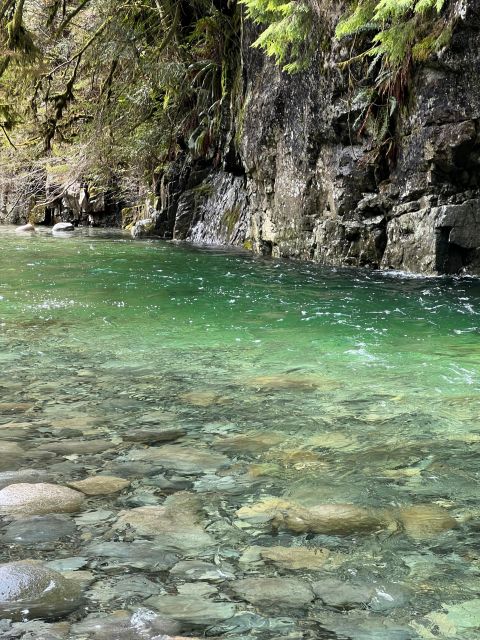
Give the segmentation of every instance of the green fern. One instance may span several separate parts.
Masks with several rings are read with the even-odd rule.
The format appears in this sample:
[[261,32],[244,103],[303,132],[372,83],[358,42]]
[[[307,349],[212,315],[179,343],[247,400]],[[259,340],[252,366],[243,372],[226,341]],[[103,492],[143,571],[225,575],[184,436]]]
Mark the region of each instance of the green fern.
[[255,23],[266,27],[252,46],[261,49],[288,73],[294,73],[308,66],[309,58],[307,51],[312,22],[312,12],[305,2],[292,0],[288,1],[282,0],[240,0],[241,4],[245,5],[247,17]]

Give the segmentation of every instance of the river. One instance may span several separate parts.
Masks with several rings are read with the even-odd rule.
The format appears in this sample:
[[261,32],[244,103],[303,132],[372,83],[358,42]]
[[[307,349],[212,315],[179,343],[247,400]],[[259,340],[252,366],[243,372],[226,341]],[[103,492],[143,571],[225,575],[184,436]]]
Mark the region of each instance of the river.
[[[418,638],[477,638],[480,623],[479,534],[480,406],[480,283],[478,279],[427,278],[277,261],[230,250],[191,247],[153,240],[135,241],[117,231],[78,230],[70,237],[52,237],[46,229],[32,237],[20,237],[8,226],[0,229],[0,450],[0,487],[10,491],[10,506],[0,503],[1,562],[37,560],[80,586],[82,596],[69,612],[52,603],[20,607],[14,600],[0,606],[6,638],[152,639],[164,634],[235,639],[312,638],[366,640],[414,640]],[[17,485],[39,483],[80,490],[82,502],[70,509],[11,506]]]

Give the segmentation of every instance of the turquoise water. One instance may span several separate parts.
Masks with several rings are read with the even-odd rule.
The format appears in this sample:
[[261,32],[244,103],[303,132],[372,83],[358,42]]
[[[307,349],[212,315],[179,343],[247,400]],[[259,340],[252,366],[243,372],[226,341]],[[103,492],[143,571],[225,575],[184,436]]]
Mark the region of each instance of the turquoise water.
[[[133,485],[116,497],[90,498],[87,511],[109,510],[112,527],[120,510],[160,504],[184,486],[177,478],[169,488],[149,482],[154,464],[146,446],[125,441],[131,429],[158,424],[184,428],[187,435],[170,446],[221,452],[229,459],[221,468],[183,470],[187,492],[200,496],[203,524],[219,543],[214,554],[204,550],[197,557],[209,562],[216,555],[229,563],[236,577],[299,577],[309,584],[328,578],[356,585],[393,586],[392,606],[374,607],[369,601],[339,607],[318,599],[290,613],[288,632],[261,628],[229,630],[227,623],[185,627],[182,633],[234,638],[374,638],[478,638],[479,547],[480,351],[480,280],[420,278],[273,261],[227,250],[195,248],[156,241],[133,241],[118,232],[77,231],[73,237],[52,238],[45,230],[33,237],[18,237],[11,228],[0,229],[0,438],[19,443],[26,457],[0,469],[46,468],[59,485],[97,473],[126,477]],[[307,509],[319,504],[347,503],[388,515],[383,526],[369,532],[345,531],[341,535],[292,530],[243,520],[236,511],[273,496]],[[250,546],[327,549],[336,561],[319,571],[241,559]],[[101,567],[85,550],[85,535],[52,548],[9,545],[7,559],[81,557],[99,585],[104,577]],[[47,442],[68,440],[70,428],[84,437],[111,440],[112,448],[100,454],[36,454],[37,447]],[[433,507],[456,519],[456,526],[437,531],[426,518],[412,534],[399,513],[413,505]],[[238,611],[253,611],[267,620],[282,614],[266,605],[249,604],[231,592],[231,579],[216,585],[213,601],[233,601]],[[95,581],[85,590],[90,612],[119,609],[118,597],[99,604]],[[30,403],[23,411],[1,413],[1,403]],[[183,473],[163,462],[160,470],[168,480]],[[169,594],[176,593],[178,578],[161,576]],[[141,595],[121,604],[131,610],[146,605]],[[128,456],[133,447],[140,452],[135,469]],[[117,538],[100,526],[101,541]],[[22,432],[12,422],[30,426]],[[195,553],[178,557],[196,559]]]

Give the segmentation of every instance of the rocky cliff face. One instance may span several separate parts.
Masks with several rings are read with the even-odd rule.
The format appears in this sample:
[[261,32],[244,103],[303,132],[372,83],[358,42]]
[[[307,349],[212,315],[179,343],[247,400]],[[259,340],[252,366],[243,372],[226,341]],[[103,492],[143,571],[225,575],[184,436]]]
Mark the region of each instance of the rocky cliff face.
[[480,273],[480,3],[476,0],[461,0],[454,6],[457,22],[451,45],[414,75],[408,112],[399,126],[397,163],[389,166],[372,158],[371,143],[352,134],[353,113],[345,79],[336,66],[339,52],[319,53],[309,71],[291,77],[283,73],[266,57],[251,49],[252,29],[245,26],[242,49],[243,105],[236,115],[230,151],[222,169],[194,171],[153,216],[156,229],[175,238],[208,243],[242,244],[272,256],[312,260],[331,265],[348,265],[431,273]]

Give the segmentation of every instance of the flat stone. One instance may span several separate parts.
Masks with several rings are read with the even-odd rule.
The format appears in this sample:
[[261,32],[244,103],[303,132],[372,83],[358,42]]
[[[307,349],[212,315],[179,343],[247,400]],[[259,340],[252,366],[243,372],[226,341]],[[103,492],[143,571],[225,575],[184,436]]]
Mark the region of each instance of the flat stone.
[[45,516],[36,516],[14,521],[8,525],[2,530],[0,538],[3,543],[13,543],[21,545],[30,545],[40,543],[62,540],[75,535],[77,529],[75,523],[68,516],[56,515],[49,515]]
[[122,437],[126,441],[148,444],[154,444],[174,441],[185,436],[187,432],[181,428],[145,428],[141,429],[136,429],[127,433]]
[[117,445],[109,441],[97,439],[98,440],[77,440],[69,439],[67,440],[53,440],[50,442],[43,443],[37,447],[37,451],[45,451],[55,453],[61,455],[69,455],[73,454],[84,455],[92,455],[106,451],[110,449],[114,449]]
[[151,572],[163,572],[172,568],[177,563],[178,558],[175,554],[167,552],[153,543],[145,541],[131,542],[97,542],[88,546],[84,551],[89,557],[100,558],[102,561],[102,568],[105,569],[116,567],[120,567],[140,569],[147,569]]
[[283,578],[279,577],[269,578],[263,577],[255,578],[251,577],[236,581],[231,584],[231,588],[239,597],[256,606],[261,607],[290,608],[299,608],[304,607],[311,603],[314,599],[314,594],[308,583],[299,579],[293,578]]
[[230,580],[236,578],[232,566],[218,566],[211,563],[194,560],[190,560],[188,561],[182,561],[176,564],[172,569],[170,574],[186,580],[202,580],[216,582],[221,582],[228,579]]
[[407,535],[416,540],[427,540],[435,537],[448,530],[458,527],[458,522],[444,509],[435,505],[416,505],[399,510],[399,518]]
[[273,547],[257,547],[261,559],[272,563],[279,567],[287,569],[296,570],[302,569],[316,571],[323,569],[328,562],[331,555],[330,551],[322,548],[314,549],[310,549],[302,547],[286,547],[277,546]]
[[189,553],[199,552],[215,545],[215,539],[206,532],[201,523],[200,503],[197,496],[184,492],[180,492],[168,497],[163,506],[147,506],[120,512],[118,520],[114,526],[114,530],[124,530],[132,527],[136,534],[141,536],[156,537],[155,543],[166,551]]
[[335,381],[321,376],[309,375],[283,374],[276,374],[272,375],[259,376],[247,380],[247,385],[261,391],[271,392],[274,391],[315,391],[316,389],[329,390],[338,388],[339,384]]
[[331,607],[344,609],[365,606],[370,602],[375,593],[373,586],[365,585],[357,585],[348,583],[332,578],[327,578],[319,582],[313,583],[312,588],[316,596],[321,599],[323,603]]
[[150,610],[143,608],[138,608],[134,612],[119,610],[112,613],[94,613],[89,615],[82,621],[72,626],[72,635],[83,637],[87,636],[93,640],[175,640],[168,634],[177,634],[181,626],[172,619],[157,614]]
[[204,597],[185,595],[167,595],[163,596],[155,596],[150,598],[146,601],[146,605],[153,608],[163,615],[174,619],[182,624],[182,628],[195,627],[203,627],[212,625],[230,619],[235,613],[235,606],[227,602],[216,602]]
[[9,415],[13,415],[27,412],[34,407],[33,403],[25,402],[0,402],[0,414]]
[[231,399],[211,391],[195,391],[183,394],[180,397],[185,403],[200,407],[206,407],[225,404],[231,401]]
[[118,577],[102,579],[97,581],[88,592],[88,598],[100,603],[106,604],[118,600],[125,602],[142,600],[165,591],[160,583],[155,583],[143,575],[129,575],[126,577]]
[[85,494],[90,496],[107,495],[121,491],[130,485],[130,481],[113,476],[93,476],[83,480],[67,483],[68,486]]
[[140,460],[146,460],[152,463],[161,465],[163,467],[184,473],[194,475],[209,472],[213,472],[220,468],[228,465],[230,461],[227,457],[221,454],[191,447],[185,447],[174,445],[165,445],[158,447],[150,447],[146,449],[137,449],[130,452],[127,456],[127,460],[133,461]]
[[283,434],[272,432],[260,433],[243,434],[222,438],[213,443],[214,447],[222,451],[228,451],[236,453],[244,453],[252,455],[257,455],[273,447],[282,443],[286,438]]
[[41,515],[49,513],[73,513],[82,509],[84,501],[84,495],[69,488],[47,483],[30,484],[26,483],[11,484],[0,491],[0,514],[15,515]]
[[66,615],[80,606],[82,599],[81,588],[77,582],[65,579],[60,573],[54,571],[35,561],[27,560],[19,562],[13,562],[0,565],[0,615],[16,620],[28,618],[35,618],[54,619]]
[[0,472],[0,490],[12,484],[27,483],[38,483],[47,482],[51,479],[48,473],[44,470],[30,469],[23,469],[25,470],[9,471]]

